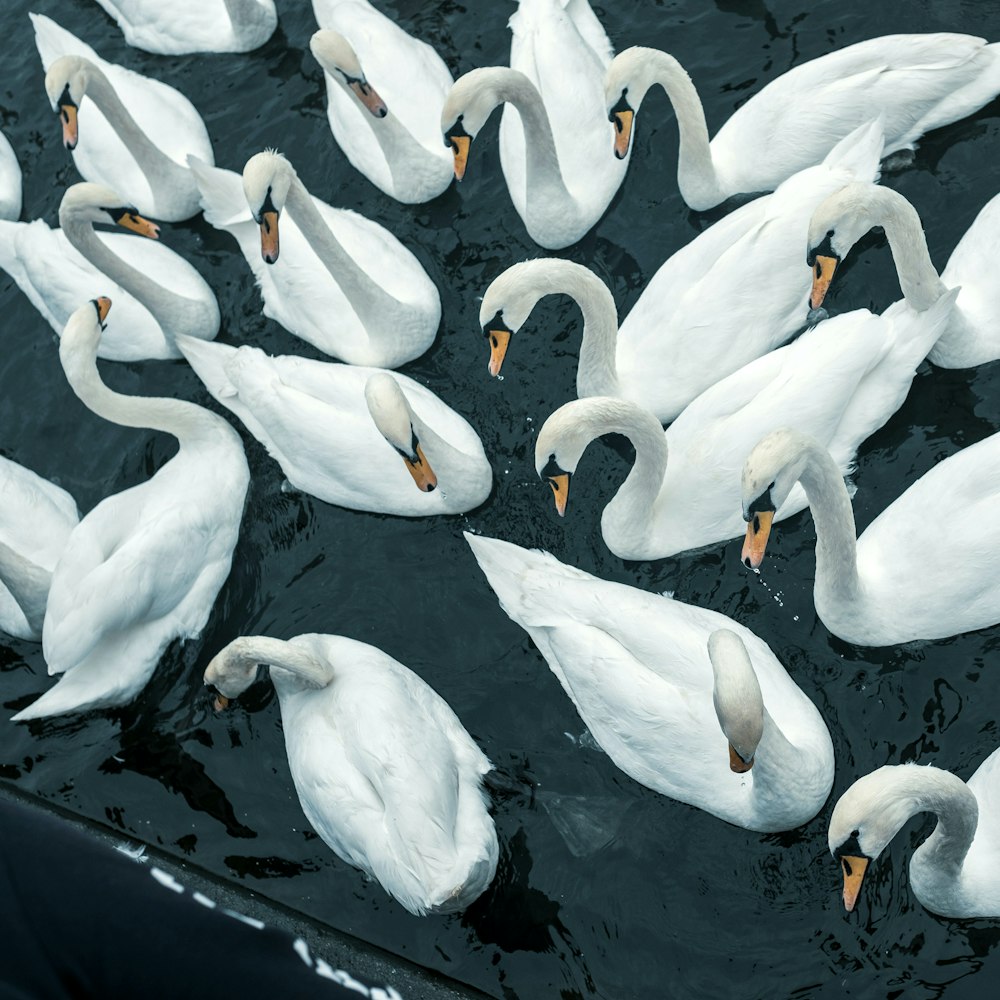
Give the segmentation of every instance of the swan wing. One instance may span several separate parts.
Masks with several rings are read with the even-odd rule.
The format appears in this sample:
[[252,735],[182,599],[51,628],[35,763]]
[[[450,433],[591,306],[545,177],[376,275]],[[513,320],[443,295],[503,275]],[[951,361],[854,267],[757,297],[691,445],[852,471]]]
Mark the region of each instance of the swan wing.
[[22,204],[22,174],[15,152],[6,136],[0,131],[0,219],[8,219],[15,220],[20,216]]

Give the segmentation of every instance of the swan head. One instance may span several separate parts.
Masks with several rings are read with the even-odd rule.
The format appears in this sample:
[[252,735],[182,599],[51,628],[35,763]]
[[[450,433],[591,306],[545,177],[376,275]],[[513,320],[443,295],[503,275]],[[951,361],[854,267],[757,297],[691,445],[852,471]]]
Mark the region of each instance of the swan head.
[[452,149],[454,156],[454,171],[457,180],[461,181],[465,174],[471,143],[485,124],[493,110],[519,90],[535,89],[523,74],[508,67],[482,67],[469,71],[456,81],[447,95],[441,114],[441,124],[445,146]]
[[491,354],[488,370],[494,378],[500,374],[512,335],[521,327],[544,292],[535,288],[540,266],[553,263],[549,258],[515,263],[491,282],[483,297],[480,312],[480,322],[483,334],[489,344]]
[[635,116],[651,84],[648,73],[643,72],[648,60],[648,53],[656,51],[634,45],[617,54],[609,66],[605,78],[605,96],[608,118],[614,126],[613,145],[615,156],[623,160],[628,154]]
[[353,95],[370,114],[377,118],[384,118],[388,112],[387,106],[378,94],[367,81],[355,52],[346,38],[331,29],[321,29],[313,34],[310,40],[310,48],[314,56],[327,73]]
[[544,423],[536,440],[535,457],[536,472],[540,479],[548,482],[552,489],[556,508],[559,516],[565,516],[571,477],[575,472],[582,454],[595,436],[592,430],[583,426],[583,422],[578,419],[581,406],[593,405],[594,399],[570,401],[553,412]]
[[803,434],[786,428],[773,431],[760,440],[754,447],[745,462],[742,475],[742,495],[743,515],[747,528],[741,559],[747,567],[756,568],[762,563],[775,512],[782,506],[801,474],[806,462],[806,450],[817,442]]
[[431,492],[437,487],[437,478],[423,452],[414,424],[413,413],[398,383],[388,372],[381,372],[371,376],[365,384],[365,397],[368,408],[376,427],[400,456],[418,488],[424,492]]
[[215,688],[217,694],[213,705],[217,711],[227,708],[230,701],[239,697],[256,679],[260,663],[251,652],[250,646],[254,640],[250,637],[239,637],[230,643],[215,655],[209,663],[204,673],[204,684]]
[[733,772],[744,773],[753,767],[755,753],[763,735],[764,705],[759,683],[744,644],[736,633],[726,629],[718,629],[709,636],[708,649],[714,677],[713,702],[721,727],[729,742],[730,767]]
[[59,214],[60,224],[64,227],[75,222],[86,222],[100,224],[115,224],[151,239],[158,239],[159,233],[158,225],[142,217],[135,207],[125,202],[115,191],[100,184],[82,182],[73,185],[66,190],[60,204]]
[[807,264],[813,271],[810,309],[817,310],[822,303],[838,265],[857,241],[873,227],[874,200],[877,196],[877,185],[866,182],[853,182],[828,196],[815,209],[810,220],[807,241]]
[[245,165],[242,177],[245,196],[254,219],[260,227],[262,257],[265,263],[273,264],[278,260],[279,252],[278,220],[285,203],[295,170],[283,155],[274,150],[266,150],[252,156]]
[[111,299],[107,297],[100,297],[82,304],[70,316],[66,323],[60,338],[60,356],[78,353],[95,357],[102,334],[106,326],[106,320],[112,304]]
[[78,108],[86,92],[92,65],[89,61],[79,56],[67,55],[56,59],[47,70],[45,78],[45,89],[53,111],[59,113],[62,122],[63,134],[63,143],[66,149],[71,151],[76,148],[78,141]]

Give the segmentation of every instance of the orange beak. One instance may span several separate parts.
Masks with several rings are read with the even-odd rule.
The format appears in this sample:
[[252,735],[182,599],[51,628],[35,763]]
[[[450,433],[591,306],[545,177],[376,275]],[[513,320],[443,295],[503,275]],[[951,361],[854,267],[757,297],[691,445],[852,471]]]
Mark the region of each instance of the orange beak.
[[144,218],[133,211],[124,211],[116,221],[118,225],[151,239],[158,239],[159,233],[159,229],[158,225]]
[[748,523],[741,559],[744,563],[752,568],[758,568],[763,560],[775,512],[766,510],[754,513]]
[[387,106],[375,90],[364,80],[354,80],[349,83],[349,87],[367,110],[374,116],[378,118],[384,118],[388,112]]
[[424,492],[431,492],[437,487],[437,478],[425,457],[419,444],[415,448],[416,456],[414,461],[404,455],[404,462],[418,488]]
[[99,322],[103,325],[111,308],[112,303],[110,298],[106,297],[100,297],[95,300]]
[[619,159],[624,159],[628,152],[634,118],[634,113],[631,109],[615,110],[612,114],[612,120],[615,127],[614,142],[614,148],[615,156]]
[[279,252],[278,211],[264,211],[261,217],[260,230],[262,259],[269,264],[273,264],[278,260]]
[[832,280],[837,264],[837,258],[823,255],[817,255],[814,264],[810,305],[810,309],[818,309],[822,303]]
[[753,758],[748,762],[743,759],[730,743],[729,749],[730,765],[731,771],[738,773],[745,773],[753,768]]
[[62,122],[63,143],[65,148],[71,151],[75,149],[78,143],[78,110],[75,104],[67,103],[60,103],[60,115]]
[[568,493],[570,477],[568,473],[561,473],[561,474],[548,477],[554,495],[555,505],[559,516],[564,516],[568,500]]
[[488,368],[491,375],[495,377],[500,374],[502,366],[509,344],[511,336],[511,330],[504,328],[498,328],[487,331],[490,343],[491,356]]
[[468,157],[471,145],[471,136],[467,135],[454,135],[447,138],[453,150],[454,156],[454,170],[455,176],[458,181],[462,180],[466,171]]
[[217,694],[214,699],[213,704],[214,711],[221,711],[227,708],[230,702],[230,699],[221,694]]
[[869,863],[869,859],[864,857],[852,856],[845,855],[840,858],[842,866],[844,882],[843,895],[844,904],[847,911],[851,912],[854,908],[861,889],[863,879]]

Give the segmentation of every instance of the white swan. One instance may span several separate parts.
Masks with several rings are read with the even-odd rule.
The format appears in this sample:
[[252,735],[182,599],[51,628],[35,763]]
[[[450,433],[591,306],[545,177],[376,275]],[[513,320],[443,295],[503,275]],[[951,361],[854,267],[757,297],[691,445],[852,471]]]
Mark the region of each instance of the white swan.
[[178,346],[214,398],[238,417],[276,460],[293,486],[325,501],[354,509],[409,516],[465,512],[483,503],[492,489],[492,470],[474,428],[429,390],[407,377],[378,370],[287,356],[271,357],[256,347],[227,345],[180,338]]
[[[881,317],[862,310],[839,316],[807,331],[792,343],[745,366],[699,395],[664,432],[652,414],[625,400],[597,397],[572,401],[555,411],[544,423],[536,439],[535,470],[553,486],[558,513],[565,513],[571,478],[588,443],[605,433],[622,433],[630,439],[637,453],[632,471],[601,514],[601,531],[610,551],[625,559],[657,559],[741,535],[746,530],[739,511],[739,478],[747,453],[765,432],[793,423],[821,440],[833,453],[840,476],[850,471],[859,444],[883,425],[904,401],[916,369],[948,321],[955,297],[952,293],[925,313],[916,313],[902,302]],[[806,493],[797,488],[782,499],[775,519],[786,518],[806,506]]]
[[22,174],[16,155],[6,135],[0,132],[0,219],[16,220],[20,215],[22,204]]
[[[216,336],[221,321],[215,294],[194,267],[176,253],[157,242],[159,227],[143,218],[115,192],[96,184],[80,183],[67,188],[58,210],[61,229],[53,230],[41,219],[28,223],[0,221],[0,268],[8,272],[57,334],[61,332],[79,302],[107,292],[115,294],[116,309],[98,348],[98,357],[123,361],[181,357],[172,340],[179,335],[210,339]],[[152,239],[94,232],[93,224],[117,224]]]
[[688,74],[672,55],[643,46],[626,49],[615,58],[605,80],[607,114],[616,127],[614,150],[618,157],[627,154],[634,116],[649,88],[658,84],[664,88],[673,107],[679,128],[678,183],[682,197],[693,210],[709,209],[735,194],[770,191],[795,172],[821,161],[834,144],[860,124],[881,114],[885,130],[885,154],[914,147],[924,133],[965,117],[992,100],[1000,90],[1000,47],[964,33],[886,35],[857,43],[799,65],[775,79],[733,113],[710,143],[702,104]]
[[80,519],[76,503],[66,491],[28,469],[8,459],[0,457],[0,631],[24,639],[39,641],[52,572],[71,532]]
[[168,4],[155,0],[95,0],[99,5],[115,20],[129,45],[150,52],[163,55],[176,55],[200,52],[248,52],[261,46],[271,37],[277,25],[277,15],[274,0],[173,0]]
[[149,679],[169,642],[197,636],[207,621],[218,592],[229,573],[250,477],[240,437],[225,419],[183,400],[120,395],[102,383],[95,361],[102,325],[111,301],[102,297],[74,311],[60,341],[59,354],[68,382],[85,405],[100,416],[124,426],[150,428],[175,435],[179,451],[147,481],[102,500],[72,531],[53,573],[42,633],[43,653],[51,675],[62,675],[56,685],[12,718],[21,721],[129,702]]
[[1000,750],[995,750],[966,782],[950,772],[932,766],[906,765],[884,766],[858,779],[839,799],[831,816],[828,839],[830,851],[841,864],[844,878],[843,900],[848,911],[854,909],[868,865],[879,856],[902,826],[920,812],[934,812],[938,821],[934,831],[913,854],[910,864],[910,883],[919,902],[932,912],[948,917],[1000,917]]
[[[760,441],[747,457],[742,480],[743,514],[748,523],[742,558],[749,567],[761,565],[770,528],[770,512],[781,505],[797,480],[805,490],[816,528],[815,606],[819,618],[832,633],[858,645],[881,646],[913,640],[933,640],[985,627],[1000,621],[1000,582],[993,568],[1000,554],[1000,434],[995,434],[949,457],[929,470],[888,507],[857,538],[852,506],[839,469],[819,443],[796,430],[774,431]],[[928,573],[928,550],[947,558],[947,571]]]
[[217,708],[243,693],[256,678],[259,664],[267,664],[279,699],[288,763],[303,812],[323,841],[342,859],[373,877],[410,912],[417,915],[461,911],[480,895],[493,879],[498,858],[498,841],[481,780],[492,766],[443,698],[408,668],[373,646],[337,635],[303,634],[286,641],[260,636],[238,638],[213,657],[203,678],[220,692]]
[[603,79],[612,57],[611,43],[586,0],[522,0],[510,20],[512,39],[510,67],[488,67],[469,71],[454,84],[441,113],[441,128],[454,153],[456,177],[463,179],[470,145],[496,107],[505,103],[500,129],[500,160],[511,198],[532,239],[547,249],[558,249],[576,242],[598,222],[623,180],[627,164],[607,155],[608,128],[604,106]]
[[1000,330],[995,319],[1000,311],[1000,293],[991,264],[1000,253],[1000,194],[985,205],[957,245],[940,277],[932,264],[920,219],[912,204],[894,190],[862,184],[849,184],[823,201],[815,211],[809,227],[807,262],[814,271],[810,304],[817,309],[822,302],[839,263],[858,239],[875,226],[883,227],[892,252],[904,298],[916,310],[926,310],[951,288],[960,288],[956,307],[948,328],[929,354],[929,361],[944,368],[970,367],[1000,358]]
[[213,168],[192,158],[191,165],[199,187],[207,221],[235,237],[255,276],[264,301],[264,313],[291,332],[325,352],[352,364],[394,368],[426,352],[437,332],[441,313],[439,292],[414,255],[382,226],[349,210],[333,208],[310,195],[289,162],[277,152],[267,151],[254,155],[245,165],[242,181],[234,172]]
[[182,221],[200,212],[198,189],[185,160],[189,153],[208,163],[214,162],[211,144],[204,123],[195,108],[181,93],[167,85],[101,59],[90,47],[43,15],[31,14],[36,44],[46,73],[45,86],[52,108],[62,116],[64,145],[71,150],[78,170],[85,179],[114,188],[143,212],[165,221]]
[[794,683],[764,641],[726,615],[597,578],[560,562],[548,553],[465,533],[466,538],[506,614],[529,633],[594,737],[617,766],[646,787],[705,810],[733,824],[760,831],[788,830],[808,822],[822,807],[833,783],[834,761],[830,734],[814,704]]
[[310,40],[311,51],[324,70],[328,97],[327,116],[335,139],[353,166],[382,191],[404,203],[421,203],[436,197],[449,186],[453,177],[452,157],[441,140],[439,115],[454,78],[434,48],[410,35],[365,0],[314,0],[313,9],[321,29]]

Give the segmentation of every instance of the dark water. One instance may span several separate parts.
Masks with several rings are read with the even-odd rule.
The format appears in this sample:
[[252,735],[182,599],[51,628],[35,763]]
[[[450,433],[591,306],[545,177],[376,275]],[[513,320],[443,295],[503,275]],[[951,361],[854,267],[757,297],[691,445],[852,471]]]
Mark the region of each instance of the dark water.
[[[141,698],[122,710],[27,726],[0,723],[0,778],[500,997],[975,997],[1000,975],[1000,923],[935,918],[917,903],[907,885],[907,860],[928,824],[911,822],[873,869],[857,914],[844,915],[824,835],[832,802],[804,829],[771,837],[749,833],[634,784],[602,754],[578,743],[583,725],[541,657],[501,611],[459,533],[464,527],[542,548],[589,571],[729,613],[764,637],[828,719],[837,752],[836,796],[859,775],[887,762],[930,761],[967,777],[998,744],[998,628],[917,647],[866,650],[834,640],[814,616],[811,591],[814,535],[808,512],[782,525],[760,578],[740,567],[738,542],[689,557],[625,565],[603,547],[598,513],[627,470],[627,457],[595,444],[581,464],[568,517],[560,523],[532,468],[533,436],[547,414],[573,395],[580,316],[567,300],[545,301],[512,350],[503,383],[488,379],[476,297],[512,261],[539,255],[510,204],[498,165],[495,118],[476,142],[466,181],[427,206],[400,207],[352,170],[329,136],[322,74],[306,48],[314,23],[306,2],[279,1],[280,31],[252,56],[159,57],[132,50],[91,0],[18,0],[4,4],[0,116],[25,171],[25,218],[54,219],[64,187],[78,179],[47,104],[26,11],[46,12],[111,59],[162,79],[187,93],[205,117],[220,166],[237,169],[266,144],[282,148],[314,194],[377,219],[406,241],[441,289],[445,323],[432,350],[404,370],[442,395],[476,425],[494,465],[497,486],[485,506],[465,517],[406,520],[345,511],[281,489],[282,473],[254,440],[246,438],[253,482],[233,570],[200,641],[170,649]],[[242,631],[289,636],[305,631],[337,632],[374,643],[416,670],[444,696],[498,767],[493,795],[502,856],[495,884],[464,916],[415,919],[328,850],[306,827],[287,771],[276,696],[262,682],[225,715],[214,716],[199,679],[211,653]],[[617,49],[641,41],[678,55],[699,87],[713,131],[748,96],[793,65],[854,41],[891,31],[960,30],[1000,39],[1000,3],[729,2],[620,2],[596,8]],[[66,386],[50,329],[6,275],[0,275],[0,451],[70,489],[82,509],[148,476],[174,452],[171,438],[108,425],[85,410]],[[687,211],[675,189],[676,128],[664,97],[656,92],[641,111],[631,172],[604,221],[566,254],[608,279],[624,313],[663,260],[718,216]],[[923,366],[903,410],[860,451],[855,507],[859,530],[932,464],[1000,427],[1000,370],[946,371]],[[913,164],[886,180],[918,206],[938,266],[1000,183],[1000,104],[926,138]],[[263,317],[248,269],[231,240],[198,220],[164,229],[164,241],[193,260],[220,296],[224,341],[255,343],[274,353],[318,354]],[[507,60],[509,4],[402,1],[381,6],[441,51],[454,73]],[[883,308],[899,296],[887,246],[872,237],[849,259],[828,300],[831,309]],[[106,380],[124,392],[177,395],[214,406],[193,373],[180,363],[102,364]],[[0,696],[6,717],[50,686],[38,645],[6,640],[0,646]],[[607,844],[588,857],[574,857],[551,816],[576,809],[597,820]],[[927,548],[926,575],[948,573],[950,556]]]

